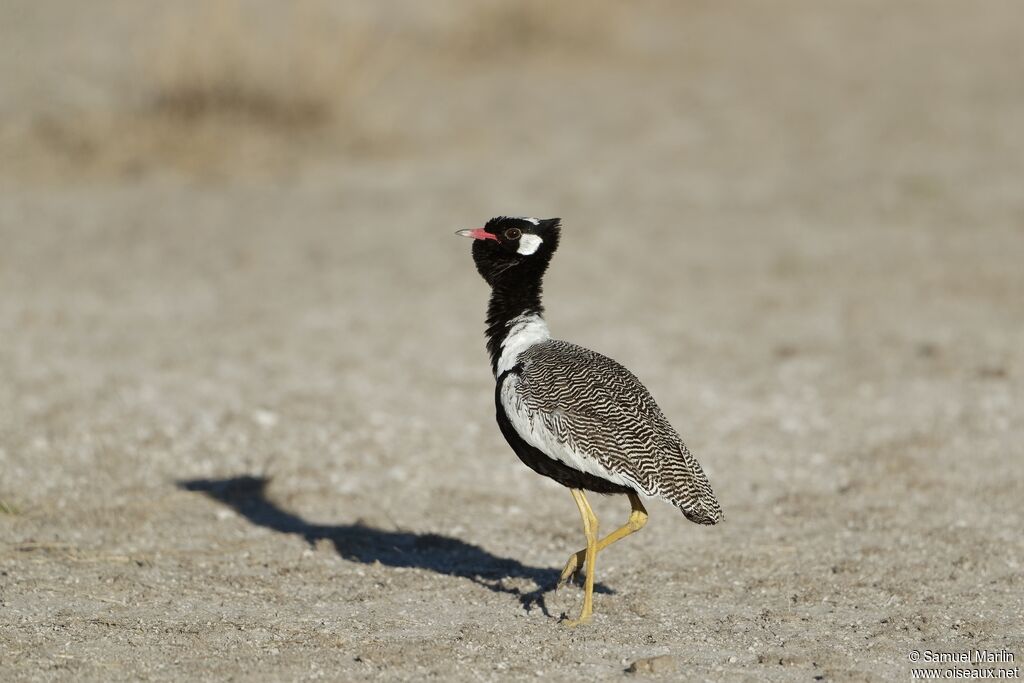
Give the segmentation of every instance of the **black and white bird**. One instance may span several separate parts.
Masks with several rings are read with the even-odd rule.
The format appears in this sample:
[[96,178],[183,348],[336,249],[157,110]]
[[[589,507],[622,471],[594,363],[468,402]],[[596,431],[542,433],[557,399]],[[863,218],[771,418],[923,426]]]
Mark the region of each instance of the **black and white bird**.
[[[592,614],[594,571],[597,552],[645,526],[648,515],[639,495],[664,499],[679,508],[690,521],[714,525],[722,519],[722,510],[702,469],[646,389],[633,374],[613,360],[588,349],[552,338],[542,314],[542,279],[559,242],[561,227],[559,218],[496,217],[482,228],[461,230],[457,234],[474,239],[472,253],[476,268],[492,289],[486,323],[487,348],[496,382],[495,398],[498,427],[514,451],[527,466],[569,488],[582,517],[588,547],[570,556],[560,577],[559,586],[586,566],[585,600],[577,624],[588,621]],[[608,536],[598,538],[598,522],[584,492],[628,495],[632,510],[627,522]]]

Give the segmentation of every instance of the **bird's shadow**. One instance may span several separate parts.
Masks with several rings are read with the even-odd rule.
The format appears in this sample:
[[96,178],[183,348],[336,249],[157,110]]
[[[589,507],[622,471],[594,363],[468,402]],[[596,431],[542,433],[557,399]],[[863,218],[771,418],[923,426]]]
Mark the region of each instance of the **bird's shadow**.
[[[559,570],[525,565],[516,560],[497,556],[475,545],[450,536],[401,530],[391,531],[372,527],[362,523],[331,525],[314,524],[280,507],[266,495],[269,478],[246,475],[223,479],[197,479],[176,482],[179,488],[203,494],[233,509],[254,524],[282,533],[300,536],[312,546],[325,539],[333,544],[338,554],[346,560],[367,564],[377,563],[390,567],[416,568],[470,580],[493,591],[515,595],[528,612],[537,606],[545,615],[550,617],[544,598],[545,593],[556,587],[560,574]],[[506,584],[509,577],[531,580],[538,588],[528,591]],[[611,593],[602,584],[595,584],[595,592]]]

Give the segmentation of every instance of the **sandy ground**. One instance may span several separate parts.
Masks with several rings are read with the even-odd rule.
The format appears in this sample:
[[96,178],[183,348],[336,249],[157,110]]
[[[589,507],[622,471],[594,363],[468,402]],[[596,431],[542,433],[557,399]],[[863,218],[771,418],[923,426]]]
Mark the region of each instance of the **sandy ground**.
[[[1024,443],[1024,168],[1023,11],[1018,3],[813,3],[649,5],[584,30],[605,31],[601,50],[561,23],[516,29],[505,46],[444,39],[453,23],[405,15],[399,41],[421,51],[351,108],[360,136],[202,123],[205,156],[145,156],[190,138],[169,123],[169,143],[138,145],[142,115],[107,115],[124,137],[74,127],[139,91],[123,47],[145,42],[153,4],[13,2],[0,7],[0,113],[0,583],[0,680],[616,679],[638,658],[670,655],[663,677],[691,680],[909,680],[911,650],[1008,649],[1023,659]],[[497,432],[482,333],[486,291],[455,231],[501,213],[562,216],[567,227],[546,288],[552,332],[617,358],[644,380],[707,470],[726,511],[725,524],[699,529],[666,504],[653,502],[649,527],[599,556],[595,622],[573,630],[558,622],[581,607],[580,587],[551,591],[564,560],[583,540],[569,493],[522,467]],[[626,501],[608,497],[595,504],[605,530],[626,517]]]

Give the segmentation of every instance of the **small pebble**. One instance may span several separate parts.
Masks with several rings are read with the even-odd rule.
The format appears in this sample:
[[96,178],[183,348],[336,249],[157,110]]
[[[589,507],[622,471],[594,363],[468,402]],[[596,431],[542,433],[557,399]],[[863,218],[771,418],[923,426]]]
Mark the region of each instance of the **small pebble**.
[[656,674],[674,672],[677,668],[675,659],[669,654],[635,660],[627,669],[627,673],[647,673]]

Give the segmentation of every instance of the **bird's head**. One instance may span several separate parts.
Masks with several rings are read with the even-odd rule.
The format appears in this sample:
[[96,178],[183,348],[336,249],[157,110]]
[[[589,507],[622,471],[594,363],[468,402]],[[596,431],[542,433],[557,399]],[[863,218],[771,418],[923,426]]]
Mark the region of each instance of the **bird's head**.
[[489,284],[493,285],[501,279],[528,271],[536,276],[542,275],[558,245],[560,233],[560,218],[541,219],[522,217],[496,217],[488,221],[483,228],[460,230],[457,234],[474,239],[472,254],[478,271]]

